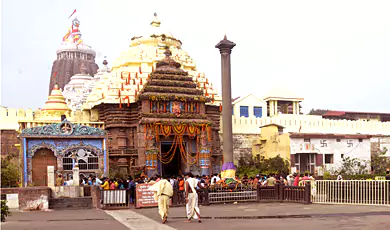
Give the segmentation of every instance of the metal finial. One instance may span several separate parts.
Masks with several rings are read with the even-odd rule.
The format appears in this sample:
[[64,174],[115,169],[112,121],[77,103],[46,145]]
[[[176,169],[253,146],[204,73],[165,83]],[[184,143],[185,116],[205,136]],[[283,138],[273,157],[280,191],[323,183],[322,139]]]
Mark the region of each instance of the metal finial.
[[155,18],[157,15],[156,11],[154,14]]
[[224,40],[227,40],[227,37],[225,33],[224,38]]

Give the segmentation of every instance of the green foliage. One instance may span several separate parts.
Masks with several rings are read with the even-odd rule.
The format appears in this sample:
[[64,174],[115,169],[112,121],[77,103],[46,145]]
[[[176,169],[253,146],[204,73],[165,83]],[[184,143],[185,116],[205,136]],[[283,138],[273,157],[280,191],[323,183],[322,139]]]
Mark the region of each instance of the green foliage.
[[374,173],[377,174],[385,174],[387,168],[390,168],[390,159],[382,156],[386,154],[387,150],[388,152],[387,148],[383,148],[385,149],[376,153],[373,153],[371,156],[371,168],[372,168]]
[[256,161],[252,158],[248,159],[241,158],[238,163],[237,174],[240,178],[241,177],[246,174],[250,177],[253,177],[259,174],[267,175],[272,174],[288,174],[290,170],[289,165],[289,161],[286,160],[282,158],[281,158],[279,154],[277,157],[271,158],[266,159],[263,157]]
[[6,205],[7,201],[5,200],[1,200],[1,222],[5,222],[6,221],[6,217],[12,214],[11,213],[11,211],[10,213],[9,208],[7,204]]
[[348,175],[352,175],[367,174],[368,172],[367,162],[363,160],[358,160],[360,159],[347,157],[342,159],[342,166],[337,171],[336,169],[335,174]]
[[17,163],[18,159],[16,154],[11,153],[1,159],[1,173],[0,171],[1,177],[1,187],[18,187],[19,183],[19,174],[20,176],[19,168]]
[[326,171],[325,170],[323,177],[324,180],[328,180],[335,179],[334,176],[332,176],[330,172]]

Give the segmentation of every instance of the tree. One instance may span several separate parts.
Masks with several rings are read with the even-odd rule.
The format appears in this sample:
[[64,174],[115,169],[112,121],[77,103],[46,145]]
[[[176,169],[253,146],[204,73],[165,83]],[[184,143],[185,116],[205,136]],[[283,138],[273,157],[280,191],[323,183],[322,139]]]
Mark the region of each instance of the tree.
[[317,115],[321,116],[325,114],[325,113],[329,111],[330,110],[324,109],[311,109],[309,113],[307,114],[310,115]]
[[379,150],[375,152],[371,155],[371,167],[374,174],[385,174],[387,168],[390,168],[390,159],[386,157],[382,156],[385,155],[389,149],[385,148],[383,150]]
[[343,158],[342,162],[342,166],[337,170],[336,171],[337,174],[348,175],[353,175],[364,174],[368,173],[368,165],[366,161],[355,158],[345,157],[347,158]]
[[19,183],[19,174],[20,176],[19,168],[17,162],[17,155],[11,153],[1,159],[1,173],[0,171],[1,177],[1,187],[18,187]]
[[289,173],[290,169],[290,165],[288,160],[284,159],[278,155],[275,157],[266,159],[263,157],[260,158],[260,160],[256,161],[252,158],[248,159],[243,159],[242,157],[239,161],[239,166],[237,170],[237,176],[238,174],[240,178],[241,177],[246,174],[250,177],[254,176],[258,174],[263,174],[267,175],[272,174],[283,174],[285,175]]

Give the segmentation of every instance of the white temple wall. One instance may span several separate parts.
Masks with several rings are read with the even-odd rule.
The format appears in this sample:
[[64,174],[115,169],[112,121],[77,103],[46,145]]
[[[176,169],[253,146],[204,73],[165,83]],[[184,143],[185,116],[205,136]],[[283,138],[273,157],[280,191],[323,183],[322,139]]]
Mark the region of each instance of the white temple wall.
[[[249,118],[234,116],[232,121],[233,129],[233,133],[248,134],[260,134],[260,127],[269,124],[277,124],[285,127],[285,132],[317,133],[351,134],[358,134],[356,133],[372,135],[390,135],[390,122],[368,121],[333,120],[324,119],[320,116],[304,115],[278,115],[273,117],[259,118]],[[222,131],[222,121],[221,123],[221,133]]]

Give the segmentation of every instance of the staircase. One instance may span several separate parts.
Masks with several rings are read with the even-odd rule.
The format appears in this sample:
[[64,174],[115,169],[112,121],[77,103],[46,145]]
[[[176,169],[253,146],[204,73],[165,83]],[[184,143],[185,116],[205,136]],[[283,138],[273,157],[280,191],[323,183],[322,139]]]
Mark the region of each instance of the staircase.
[[73,209],[71,210],[80,209],[92,209],[92,198],[90,197],[79,197],[75,198],[53,198],[49,199],[49,209],[60,210],[68,210]]

